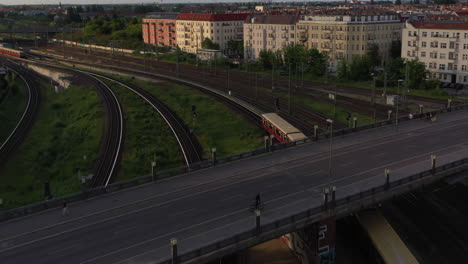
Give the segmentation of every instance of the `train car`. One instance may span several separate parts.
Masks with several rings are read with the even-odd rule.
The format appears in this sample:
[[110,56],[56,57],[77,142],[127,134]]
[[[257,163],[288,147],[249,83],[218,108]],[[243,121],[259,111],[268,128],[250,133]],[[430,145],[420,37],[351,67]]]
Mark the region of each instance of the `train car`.
[[16,57],[23,58],[24,56],[23,52],[19,50],[12,49],[3,47],[0,47],[0,53]]
[[290,142],[300,140],[307,137],[298,129],[292,125],[275,113],[266,113],[261,115],[262,117],[262,123],[265,129],[281,142]]

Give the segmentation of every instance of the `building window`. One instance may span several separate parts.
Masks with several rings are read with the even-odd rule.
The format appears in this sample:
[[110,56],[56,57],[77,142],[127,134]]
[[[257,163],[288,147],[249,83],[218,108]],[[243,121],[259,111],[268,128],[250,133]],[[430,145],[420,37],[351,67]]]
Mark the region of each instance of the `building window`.
[[411,41],[408,41],[408,46],[411,46]]
[[445,64],[439,64],[439,70],[445,70]]
[[447,48],[447,43],[441,43],[440,48],[445,48],[443,49]]
[[426,47],[426,42],[422,42],[421,45],[422,47]]
[[441,59],[445,59],[446,58],[446,54],[445,53],[441,53],[439,57]]
[[421,57],[426,57],[426,52],[421,52]]
[[467,71],[467,65],[462,65],[462,71]]
[[463,54],[462,60],[463,59],[464,60],[468,60],[468,54]]
[[422,36],[424,37],[427,37],[427,32],[422,32]]

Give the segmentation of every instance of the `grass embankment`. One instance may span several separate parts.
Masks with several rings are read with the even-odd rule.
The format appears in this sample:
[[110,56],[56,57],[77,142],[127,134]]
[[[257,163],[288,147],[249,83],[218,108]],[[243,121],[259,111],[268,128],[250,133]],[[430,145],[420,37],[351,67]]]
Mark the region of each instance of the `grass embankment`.
[[16,125],[20,119],[26,108],[28,100],[28,92],[25,83],[19,78],[15,79],[11,85],[7,85],[9,83],[5,82],[0,83],[0,125],[1,123],[0,132],[0,145],[3,143],[13,130]]
[[123,107],[125,123],[125,135],[123,152],[121,166],[116,181],[120,181],[151,173],[151,162],[156,159],[158,170],[162,170],[176,167],[184,165],[182,153],[175,137],[170,129],[160,115],[145,101],[129,90],[113,82],[105,81],[116,93]]
[[[127,78],[123,78],[126,82],[131,82],[147,90],[163,102],[182,119],[189,128],[194,130],[194,132],[203,149],[204,154],[204,158],[211,159],[211,148],[216,147],[218,157],[231,155],[255,149],[262,146],[262,139],[263,131],[229,108],[215,99],[201,92],[185,86],[165,82],[160,84],[132,79]],[[196,110],[197,116],[194,123],[192,116],[192,105],[196,105]]]
[[56,94],[50,86],[41,85],[42,93],[42,100],[37,119],[24,143],[18,149],[1,170],[0,183],[0,197],[4,199],[5,208],[13,208],[42,200],[44,193],[44,182],[49,180],[53,196],[57,197],[79,191],[81,187],[78,176],[80,170],[82,175],[87,175],[92,169],[96,159],[103,130],[104,114],[96,90],[89,87],[71,86],[62,93]]
[[[335,111],[333,104],[329,104],[321,102],[313,101],[315,100],[309,98],[296,96],[291,96],[291,102],[297,104],[306,106],[332,119],[336,120],[341,123],[348,124],[349,121],[346,119],[348,115],[347,113],[350,112],[352,115],[352,117],[357,117],[357,121],[359,126],[373,123],[374,122],[373,118],[366,115],[360,114],[348,109],[337,106]],[[287,93],[276,91],[271,92],[277,96],[287,99],[288,97]],[[272,91],[268,89],[263,90],[270,92]],[[312,125],[317,123],[310,121]],[[334,118],[334,113],[336,114],[336,118]]]

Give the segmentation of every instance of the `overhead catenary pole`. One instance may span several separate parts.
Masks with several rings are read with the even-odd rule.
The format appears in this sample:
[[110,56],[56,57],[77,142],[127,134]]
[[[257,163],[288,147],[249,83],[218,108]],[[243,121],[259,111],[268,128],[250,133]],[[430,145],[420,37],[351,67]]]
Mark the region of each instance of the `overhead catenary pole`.
[[289,63],[289,71],[288,88],[288,114],[291,114],[291,63]]

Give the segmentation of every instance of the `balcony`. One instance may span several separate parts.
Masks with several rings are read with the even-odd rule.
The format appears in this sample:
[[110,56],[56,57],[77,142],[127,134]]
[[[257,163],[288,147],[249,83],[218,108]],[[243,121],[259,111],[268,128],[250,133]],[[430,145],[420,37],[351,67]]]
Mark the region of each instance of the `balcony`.
[[276,39],[276,35],[274,34],[268,34],[268,38],[275,39]]

